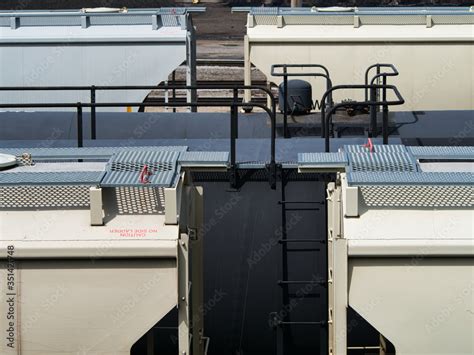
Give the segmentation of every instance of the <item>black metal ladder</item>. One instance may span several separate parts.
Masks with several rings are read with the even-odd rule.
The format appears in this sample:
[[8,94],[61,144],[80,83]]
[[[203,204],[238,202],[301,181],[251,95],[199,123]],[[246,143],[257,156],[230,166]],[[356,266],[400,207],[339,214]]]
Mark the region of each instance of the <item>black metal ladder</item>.
[[[296,280],[289,279],[288,254],[295,252],[315,252],[315,257],[324,257],[327,264],[327,256],[326,237],[322,238],[289,238],[289,231],[287,223],[288,212],[309,211],[320,211],[321,208],[325,208],[325,201],[296,201],[288,200],[286,190],[287,180],[284,170],[281,175],[281,200],[278,202],[281,207],[281,237],[278,241],[281,251],[281,261],[278,266],[280,278],[277,283],[281,290],[279,297],[279,302],[281,307],[279,312],[274,312],[270,314],[270,323],[276,331],[276,345],[277,355],[285,355],[292,354],[289,350],[293,338],[292,329],[295,326],[309,326],[315,328],[315,335],[319,329],[320,345],[319,354],[327,354],[327,318],[314,320],[312,319],[292,319],[291,314],[292,307],[291,299],[298,295],[290,292],[290,286],[295,285],[312,285],[311,288],[322,289],[327,294],[327,268],[323,267],[321,271],[321,275],[316,275],[309,280],[295,279]],[[316,300],[322,308],[321,314],[327,315],[327,296],[321,303],[317,297]],[[318,296],[321,292],[315,293],[313,291],[312,296]],[[295,245],[300,246],[299,248],[289,247]]]

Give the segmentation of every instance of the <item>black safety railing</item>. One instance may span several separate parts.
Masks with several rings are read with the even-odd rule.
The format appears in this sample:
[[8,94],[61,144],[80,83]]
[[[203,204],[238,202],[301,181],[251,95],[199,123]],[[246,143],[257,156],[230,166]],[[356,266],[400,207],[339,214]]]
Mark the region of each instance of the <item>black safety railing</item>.
[[[368,90],[366,89],[375,90],[383,90],[385,98],[381,100],[372,100],[356,101],[348,103],[346,102],[333,105],[329,110],[322,118],[325,123],[325,130],[324,134],[325,140],[325,151],[330,152],[330,127],[332,115],[340,108],[350,106],[354,107],[363,105],[371,107],[378,106],[384,106],[401,105],[405,103],[405,101],[396,86],[392,85],[378,85],[372,84],[370,85],[340,85],[334,86],[323,95],[322,102],[323,107],[321,111],[323,111],[327,97],[337,90],[344,90],[348,89],[353,90]],[[383,140],[384,144],[388,144],[388,115],[384,115],[383,124],[382,122]],[[396,100],[390,101],[386,100],[386,91],[388,90],[392,91],[396,96]]]
[[[328,69],[324,66],[319,64],[276,64],[271,66],[271,75],[278,77],[283,77],[283,94],[284,98],[283,107],[283,130],[285,138],[289,138],[288,129],[288,77],[321,77],[326,79],[326,90],[328,91],[332,88],[332,83]],[[289,73],[287,68],[313,68],[320,69],[324,72],[311,72]],[[330,106],[332,105],[332,96],[331,94],[327,96],[327,105]],[[324,127],[323,119],[321,122],[322,126],[321,137],[323,137]],[[324,112],[322,112],[322,117],[324,117]],[[278,71],[278,69],[282,69],[282,71]],[[278,104],[281,106],[281,103]]]
[[[97,128],[96,123],[97,117],[96,112],[97,108],[138,107],[144,106],[151,107],[230,107],[230,164],[229,168],[230,182],[233,187],[238,186],[238,178],[236,158],[236,141],[238,137],[238,108],[251,105],[260,108],[266,112],[270,118],[271,124],[271,144],[270,161],[267,167],[269,174],[269,182],[272,189],[276,189],[277,167],[275,154],[276,148],[276,100],[269,88],[257,86],[213,85],[206,85],[205,90],[232,90],[233,95],[228,102],[201,102],[197,101],[185,102],[152,102],[144,104],[143,102],[115,102],[100,103],[96,102],[97,91],[135,90],[198,90],[204,88],[199,86],[186,86],[160,85],[160,87],[154,86],[54,86],[0,87],[0,92],[13,91],[90,91],[90,102],[62,103],[0,103],[0,109],[71,108],[76,109],[77,133],[77,147],[83,147],[83,109],[90,109],[90,119],[91,139],[97,139]],[[271,107],[257,102],[243,102],[239,97],[239,90],[257,90],[265,92],[270,97]]]
[[[368,67],[365,73],[365,85],[372,85],[377,84],[385,86],[387,85],[387,77],[392,76],[398,76],[399,72],[393,64],[384,64],[378,63],[372,65]],[[370,106],[370,119],[369,136],[375,136],[378,134],[377,119],[377,112],[379,112],[379,105]],[[386,102],[386,89],[380,89],[371,88],[369,89],[365,89],[365,101],[369,101],[369,91],[370,93],[370,101],[377,101],[381,99],[380,90],[382,91],[382,96],[381,100]],[[383,120],[388,120],[388,106],[382,104]],[[374,69],[376,70],[376,74],[369,80],[369,73]],[[381,72],[381,68],[386,68],[388,71]],[[382,83],[380,83],[380,79],[382,79]],[[385,145],[389,142],[384,142]],[[384,138],[386,136],[383,134]]]

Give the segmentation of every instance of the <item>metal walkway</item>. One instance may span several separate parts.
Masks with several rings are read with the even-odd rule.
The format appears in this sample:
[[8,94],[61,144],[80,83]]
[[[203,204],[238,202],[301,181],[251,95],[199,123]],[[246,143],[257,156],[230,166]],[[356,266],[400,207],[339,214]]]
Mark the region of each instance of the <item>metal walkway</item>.
[[[41,185],[46,186],[55,185],[113,187],[174,187],[182,167],[221,168],[227,168],[229,164],[229,152],[188,152],[186,146],[166,146],[164,147],[121,147],[89,148],[37,148],[1,149],[1,153],[15,155],[19,166],[0,172],[0,185],[9,186]],[[65,165],[64,171],[46,171],[40,166],[52,161],[58,163],[76,162]],[[82,161],[102,161],[102,168],[90,171],[90,163],[81,163]]]
[[[189,151],[188,146],[147,146],[142,147],[53,148],[0,148],[0,153],[15,155],[20,164],[24,165],[22,156],[26,154],[33,162],[57,162],[100,161],[107,163],[101,171],[89,171],[87,165],[78,165],[75,171],[37,171],[32,167],[19,170],[11,169],[0,172],[0,185],[46,185],[57,184],[111,186],[135,186],[140,185],[137,177],[146,165],[154,177],[147,182],[150,186],[172,186],[181,168],[211,168],[228,169],[230,165],[230,156],[228,151]],[[474,147],[406,147],[402,145],[382,145],[374,144],[372,150],[362,145],[345,145],[336,153],[298,153],[297,161],[286,161],[280,166],[284,169],[297,169],[301,172],[309,172],[336,171],[347,172],[349,186],[386,185],[451,185],[470,186],[474,184],[474,174],[470,172],[425,172],[421,170],[420,161],[474,161]],[[237,161],[237,169],[265,169],[267,161]]]

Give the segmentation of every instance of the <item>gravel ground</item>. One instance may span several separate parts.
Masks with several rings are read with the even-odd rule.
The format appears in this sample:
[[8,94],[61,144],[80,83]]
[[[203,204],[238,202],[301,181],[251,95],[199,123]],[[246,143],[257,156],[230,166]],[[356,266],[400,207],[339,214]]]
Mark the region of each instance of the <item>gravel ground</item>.
[[[200,80],[212,81],[227,80],[243,80],[244,76],[244,70],[242,67],[220,66],[199,66],[197,69],[197,79]],[[198,97],[232,97],[232,90],[198,90]],[[203,107],[198,109],[199,112],[229,112],[229,107]],[[255,81],[266,80],[265,76],[258,70],[254,68],[252,71],[252,80]],[[185,67],[181,67],[176,70],[176,80],[185,80]],[[148,112],[168,112],[172,109],[167,109],[159,107],[149,107],[145,110]],[[161,91],[152,91],[149,97],[163,97],[165,92]],[[186,91],[182,90],[177,90],[177,97],[183,97],[186,95]],[[187,108],[178,108],[177,112],[185,112]],[[263,97],[263,93],[254,93],[255,97],[259,96]],[[240,91],[240,97],[243,97],[243,91]],[[259,111],[258,109],[254,109],[254,112]]]

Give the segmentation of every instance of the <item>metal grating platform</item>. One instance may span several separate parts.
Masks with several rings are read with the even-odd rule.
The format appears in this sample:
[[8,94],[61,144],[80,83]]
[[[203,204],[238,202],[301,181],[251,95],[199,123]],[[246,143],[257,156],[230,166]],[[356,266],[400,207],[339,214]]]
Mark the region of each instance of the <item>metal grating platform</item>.
[[298,153],[298,163],[300,167],[308,168],[309,167],[319,168],[330,167],[344,167],[348,165],[347,158],[345,154],[341,152],[335,153]]
[[[474,147],[465,146],[457,147],[406,147],[403,145],[393,144],[395,145],[374,145],[372,153],[365,145],[345,145],[339,153],[298,153],[298,168],[303,170],[312,168],[331,167],[346,167],[346,172],[373,172],[376,174],[386,172],[421,172],[417,159],[448,160],[457,160],[470,161],[474,160]],[[408,184],[413,175],[402,175],[407,177]],[[389,180],[385,183],[391,183]]]
[[179,163],[182,167],[197,166],[201,167],[212,166],[219,166],[226,167],[229,163],[229,152],[182,152],[179,157]]
[[417,171],[417,165],[413,157],[405,152],[393,152],[373,153],[370,152],[366,153],[348,153],[349,165],[350,170],[363,172],[364,171],[378,172],[393,171]]
[[140,172],[146,164],[149,171],[155,173],[169,171],[175,171],[176,169],[177,161],[179,157],[179,152],[173,151],[123,151],[114,155],[109,161],[109,168],[111,172]]
[[[162,146],[160,147],[110,147],[88,148],[36,148],[2,149],[2,153],[12,154],[18,157],[19,166],[7,172],[2,172],[3,176],[0,180],[0,185],[79,185],[94,185],[106,187],[170,187],[175,183],[180,167],[218,167],[227,168],[229,163],[229,152],[187,152],[188,146]],[[106,169],[101,168],[100,174],[85,170],[92,164],[102,164],[77,161],[108,160]],[[145,184],[140,179],[140,174],[146,165],[149,175]],[[32,158],[26,165],[21,157],[25,153]],[[56,163],[43,163],[47,161],[53,161]],[[40,165],[48,168],[40,169]]]
[[143,187],[117,187],[111,192],[114,196],[118,214],[165,214],[165,200],[163,188]]
[[472,208],[473,198],[474,173],[468,172],[422,172],[416,159],[463,160],[472,159],[474,151],[472,147],[406,147],[402,145],[375,145],[372,153],[367,147],[359,145],[345,145],[344,150],[345,154],[325,153],[299,153],[299,169],[322,166],[328,161],[345,161],[348,185],[359,187],[363,201],[368,207],[418,207],[441,208],[457,207],[462,208]]
[[[403,145],[396,144],[386,145],[375,144],[373,147],[373,153],[407,153],[407,148]],[[345,145],[343,148],[344,152],[351,153],[370,153],[369,148],[366,147],[362,145]]]
[[115,154],[119,152],[130,151],[172,151],[185,152],[189,148],[186,146],[144,146],[142,147],[95,147],[73,148],[0,148],[0,153],[20,156],[25,153],[29,153],[34,160],[45,160],[80,159],[86,160],[93,159],[108,159]]
[[0,208],[17,209],[32,208],[39,209],[37,208],[87,207],[90,205],[90,186],[74,185],[76,186],[64,185],[53,185],[47,186],[39,185],[29,186],[0,186]]
[[474,185],[474,173],[456,172],[348,172],[347,175],[349,184],[353,186],[370,185],[463,185],[470,186]]
[[[114,155],[109,161],[107,172],[102,181],[101,186],[108,187],[133,186],[168,187],[172,185],[175,179],[177,172],[177,163],[180,153],[176,151],[123,151]],[[145,184],[140,180],[140,174],[145,168],[149,175]]]
[[453,147],[429,146],[420,146],[418,147],[407,147],[407,150],[414,156],[418,159],[446,160],[450,159],[455,160],[465,160],[467,159],[474,160],[474,147],[466,146]]
[[174,181],[175,175],[175,171],[168,171],[150,175],[147,183],[140,182],[139,172],[108,172],[104,177],[100,185],[102,187],[168,187],[172,186]]
[[366,205],[370,207],[428,207],[435,208],[458,207],[472,208],[473,202],[473,187],[462,185],[417,185],[409,186],[391,185],[382,185],[378,186],[361,186],[360,188],[362,197]]
[[99,185],[104,174],[104,172],[98,171],[76,171],[72,172],[4,172],[0,173],[0,185],[7,186],[43,185],[51,186],[52,185],[66,185],[73,186],[71,185],[92,186]]

